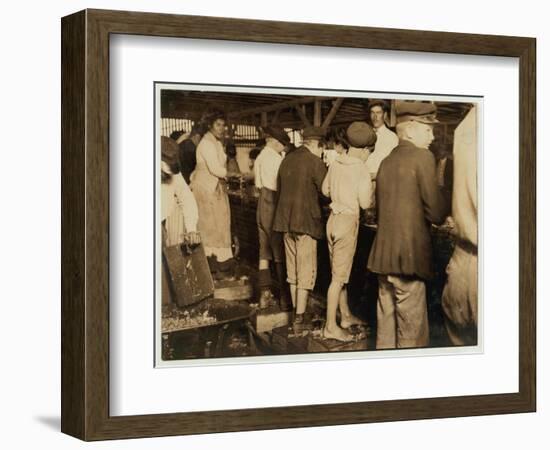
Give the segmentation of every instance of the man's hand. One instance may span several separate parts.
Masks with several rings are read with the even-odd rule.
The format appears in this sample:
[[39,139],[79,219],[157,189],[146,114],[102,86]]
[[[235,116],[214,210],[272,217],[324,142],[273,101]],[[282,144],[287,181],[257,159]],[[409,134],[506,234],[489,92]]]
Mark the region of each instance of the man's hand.
[[197,245],[201,243],[201,237],[199,233],[197,232],[189,232],[191,233],[187,233],[184,237],[184,243],[185,243],[189,245]]

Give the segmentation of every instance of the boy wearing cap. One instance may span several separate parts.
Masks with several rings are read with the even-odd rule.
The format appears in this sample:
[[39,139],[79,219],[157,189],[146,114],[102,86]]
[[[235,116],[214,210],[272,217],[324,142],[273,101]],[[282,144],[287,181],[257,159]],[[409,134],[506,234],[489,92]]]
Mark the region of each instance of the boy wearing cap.
[[303,324],[306,307],[309,293],[315,285],[317,269],[317,241],[323,237],[324,230],[319,199],[322,189],[322,184],[327,170],[321,159],[325,130],[320,127],[309,127],[303,130],[303,145],[290,153],[286,156],[280,166],[278,182],[279,196],[274,221],[273,230],[284,233],[284,240],[287,269],[287,280],[290,286],[292,302],[296,309],[294,323],[298,325]]
[[429,345],[429,331],[426,300],[425,281],[433,278],[433,271],[430,224],[442,224],[446,217],[447,209],[437,183],[436,175],[435,158],[428,148],[434,138],[432,125],[438,122],[435,117],[436,107],[430,103],[400,101],[396,103],[397,121],[397,132],[400,139],[399,145],[382,162],[378,172],[376,194],[378,229],[369,257],[368,268],[378,274],[379,292],[377,311],[377,349],[390,348],[423,347]]
[[350,145],[347,154],[351,157],[359,159],[364,163],[366,163],[370,157],[370,153],[374,146],[377,140],[376,134],[372,128],[368,123],[361,121],[357,121],[350,124],[346,131],[347,139]]
[[283,238],[282,234],[273,230],[273,223],[277,198],[279,168],[283,160],[282,153],[290,143],[288,135],[281,127],[265,127],[266,143],[254,164],[254,174],[255,184],[259,191],[259,196],[256,215],[259,239],[259,261],[258,284],[260,295],[259,305],[261,309],[268,308],[271,297],[271,274],[269,266],[270,260],[274,263],[280,290],[279,307],[284,311],[289,311],[291,307],[286,290],[286,280],[283,261],[284,254],[283,247]]
[[[331,165],[322,186],[322,193],[331,199],[330,207],[331,213],[327,223],[326,229],[332,277],[327,296],[327,318],[323,333],[323,337],[344,341],[352,341],[352,335],[345,330],[355,324],[364,323],[352,315],[349,309],[346,286],[349,279],[357,244],[360,208],[368,208],[371,198],[371,180],[365,164],[359,159],[348,154],[348,141],[352,141],[358,146],[364,146],[371,137],[371,129],[352,124],[348,129],[347,140],[335,138],[337,150],[344,148]],[[339,327],[336,321],[336,311],[339,306],[341,314],[341,322]]]

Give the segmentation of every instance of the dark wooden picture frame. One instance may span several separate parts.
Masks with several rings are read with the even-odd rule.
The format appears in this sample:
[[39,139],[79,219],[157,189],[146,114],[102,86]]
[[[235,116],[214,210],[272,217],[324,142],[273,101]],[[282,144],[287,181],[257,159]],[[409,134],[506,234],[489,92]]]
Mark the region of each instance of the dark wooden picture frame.
[[[62,347],[62,405],[61,427],[63,432],[85,440],[128,438],[344,424],[526,412],[536,410],[536,111],[536,39],[528,38],[295,23],[99,10],[86,10],[62,18]],[[519,245],[519,392],[500,394],[281,407],[254,409],[127,416],[109,416],[109,38],[110,34],[122,34],[341,47],[512,57],[519,58]]]

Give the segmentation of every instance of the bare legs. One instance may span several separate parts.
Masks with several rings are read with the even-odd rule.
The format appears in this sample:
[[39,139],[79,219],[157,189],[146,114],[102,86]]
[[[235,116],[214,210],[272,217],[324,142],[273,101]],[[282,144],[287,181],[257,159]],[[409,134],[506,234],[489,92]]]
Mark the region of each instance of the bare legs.
[[339,326],[336,321],[336,314],[339,304],[345,304],[345,311],[351,316],[347,302],[347,292],[342,283],[333,279],[329,287],[327,295],[327,318],[323,334],[325,338],[336,339],[342,341],[348,341],[352,340],[352,335]]
[[344,286],[341,291],[338,304],[341,316],[341,320],[340,325],[342,328],[347,329],[354,325],[366,325],[366,323],[357,317],[352,314],[349,308],[347,290]]

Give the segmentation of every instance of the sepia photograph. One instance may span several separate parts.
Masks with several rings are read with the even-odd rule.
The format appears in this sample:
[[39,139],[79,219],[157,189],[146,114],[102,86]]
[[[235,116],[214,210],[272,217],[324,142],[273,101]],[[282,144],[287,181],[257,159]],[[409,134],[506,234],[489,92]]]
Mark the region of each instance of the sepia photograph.
[[478,291],[478,201],[483,97],[300,89],[170,83],[155,83],[155,318],[156,366],[193,361],[255,361],[254,357],[305,355],[328,357],[383,355],[400,356],[413,349],[416,355],[479,350],[482,337]]

